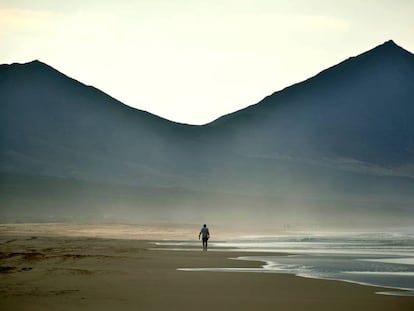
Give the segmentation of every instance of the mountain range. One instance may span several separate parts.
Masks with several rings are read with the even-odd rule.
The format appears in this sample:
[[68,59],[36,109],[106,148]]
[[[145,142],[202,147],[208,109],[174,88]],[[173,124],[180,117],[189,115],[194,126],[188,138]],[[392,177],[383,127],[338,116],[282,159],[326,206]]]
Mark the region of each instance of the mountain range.
[[412,223],[414,216],[414,103],[414,55],[392,42],[387,42],[325,70],[307,80],[271,94],[258,103],[201,126],[179,124],[128,106],[93,87],[85,85],[38,61],[22,64],[0,65],[0,221],[91,221],[192,223],[205,222],[246,226],[339,227],[403,226]]

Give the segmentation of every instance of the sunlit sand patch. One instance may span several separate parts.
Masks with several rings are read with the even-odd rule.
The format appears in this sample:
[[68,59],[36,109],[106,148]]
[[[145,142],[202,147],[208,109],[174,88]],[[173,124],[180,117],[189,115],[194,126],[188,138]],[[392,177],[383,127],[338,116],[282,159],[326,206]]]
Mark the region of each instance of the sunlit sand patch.
[[[28,223],[26,224],[0,224],[0,234],[21,236],[32,235],[32,240],[39,236],[55,236],[78,237],[110,238],[119,239],[142,239],[153,240],[193,238],[196,237],[198,226],[169,226],[147,225],[108,224],[78,224],[56,223]],[[11,239],[3,243],[13,243],[16,239]]]

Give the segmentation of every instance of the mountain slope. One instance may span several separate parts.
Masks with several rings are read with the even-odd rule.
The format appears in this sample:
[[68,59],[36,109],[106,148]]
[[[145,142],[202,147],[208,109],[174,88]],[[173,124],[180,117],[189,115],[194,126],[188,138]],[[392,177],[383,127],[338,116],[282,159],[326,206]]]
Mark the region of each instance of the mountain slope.
[[[35,61],[24,65],[16,64],[0,67],[1,136],[0,145],[3,165],[2,169],[11,172],[42,174],[57,176],[116,181],[126,183],[140,183],[143,178],[151,178],[151,167],[163,168],[162,174],[167,175],[173,169],[170,162],[165,160],[164,155],[168,153],[170,157],[183,158],[182,148],[192,148],[194,138],[187,135],[189,126],[174,123],[124,105],[93,87],[89,87],[67,77],[41,62]],[[181,165],[180,171],[186,168]]]
[[335,158],[344,158],[384,166],[401,166],[414,161],[414,128],[411,121],[414,116],[414,56],[398,46],[391,40],[371,50],[347,60],[322,72],[314,77],[269,96],[256,105],[219,119],[209,125],[219,133],[225,132],[229,135],[223,139],[236,140],[241,148],[240,152],[249,153],[254,149],[261,156],[273,156],[279,154],[297,157]]
[[321,72],[314,77],[273,94],[257,104],[219,119],[204,126],[192,126],[175,123],[127,106],[96,89],[85,85],[64,75],[41,62],[0,66],[0,219],[74,219],[86,218],[90,221],[108,220],[145,222],[152,221],[198,222],[207,220],[228,225],[232,222],[251,225],[295,224],[300,225],[389,225],[392,216],[394,225],[410,223],[414,216],[414,117],[414,56],[389,40],[382,45]]

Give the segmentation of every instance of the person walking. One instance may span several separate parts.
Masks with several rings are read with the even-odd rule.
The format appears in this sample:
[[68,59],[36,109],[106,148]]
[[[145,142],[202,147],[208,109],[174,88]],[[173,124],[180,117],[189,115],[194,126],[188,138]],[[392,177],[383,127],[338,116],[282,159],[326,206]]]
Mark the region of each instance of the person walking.
[[210,235],[208,227],[204,224],[200,231],[199,236],[199,241],[201,236],[202,238],[203,251],[207,251],[208,241],[208,240],[210,237]]

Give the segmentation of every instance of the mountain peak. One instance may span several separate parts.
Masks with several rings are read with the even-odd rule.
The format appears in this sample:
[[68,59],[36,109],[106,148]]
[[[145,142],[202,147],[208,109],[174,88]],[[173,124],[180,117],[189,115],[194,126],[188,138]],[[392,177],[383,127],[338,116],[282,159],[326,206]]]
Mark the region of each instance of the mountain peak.
[[412,53],[411,53],[395,43],[393,40],[389,40],[362,54],[361,55],[376,53],[383,54],[387,56],[396,55],[400,54],[401,55],[412,55]]
[[304,83],[317,80],[322,81],[324,80],[335,79],[339,82],[339,75],[346,79],[351,80],[365,75],[369,72],[375,71],[377,74],[379,67],[384,73],[387,69],[396,72],[406,71],[408,67],[411,68],[414,66],[414,56],[412,53],[396,44],[393,40],[389,40],[371,49],[356,56],[351,57],[333,66],[322,71],[314,77],[304,81]]
[[56,70],[47,64],[36,59],[28,62],[16,62],[9,64],[2,64],[1,63],[0,68],[4,70],[23,70],[27,71],[28,70],[34,72],[38,71],[51,70],[56,71]]
[[43,63],[37,59],[33,59],[35,60],[28,62],[28,64],[32,64],[30,63],[35,64]]
[[383,43],[382,45],[385,45],[398,46],[392,39],[390,40],[389,40]]
[[[362,84],[366,85],[366,89],[360,91],[366,95],[368,90],[378,90],[371,85],[381,83],[385,85],[397,84],[403,81],[411,81],[410,78],[414,72],[414,55],[398,45],[392,40],[389,40],[367,51],[355,56],[349,58],[339,63],[320,72],[314,76],[301,82],[289,86],[266,97],[258,103],[241,110],[234,113],[223,116],[212,122],[214,124],[221,124],[229,122],[235,117],[241,115],[246,119],[246,114],[257,115],[262,115],[262,109],[279,109],[280,105],[286,105],[287,102],[294,101],[294,105],[298,105],[298,102],[305,103],[310,101],[309,98],[321,94],[326,98],[328,92],[337,91],[343,97],[348,94],[346,90],[351,88],[360,88]],[[333,98],[332,102],[338,101]],[[390,79],[391,75],[395,79]]]
[[52,68],[51,66],[37,59],[31,61],[29,62],[20,64],[23,65],[37,67],[43,67]]
[[407,52],[407,51],[397,44],[392,40],[387,40],[389,41],[386,41],[382,44],[379,45],[375,48],[373,49],[385,49],[397,51],[403,51]]
[[22,66],[39,65],[46,65],[46,64],[37,59],[34,59],[34,60],[26,62],[14,62],[10,64],[3,64],[1,65],[8,66]]

